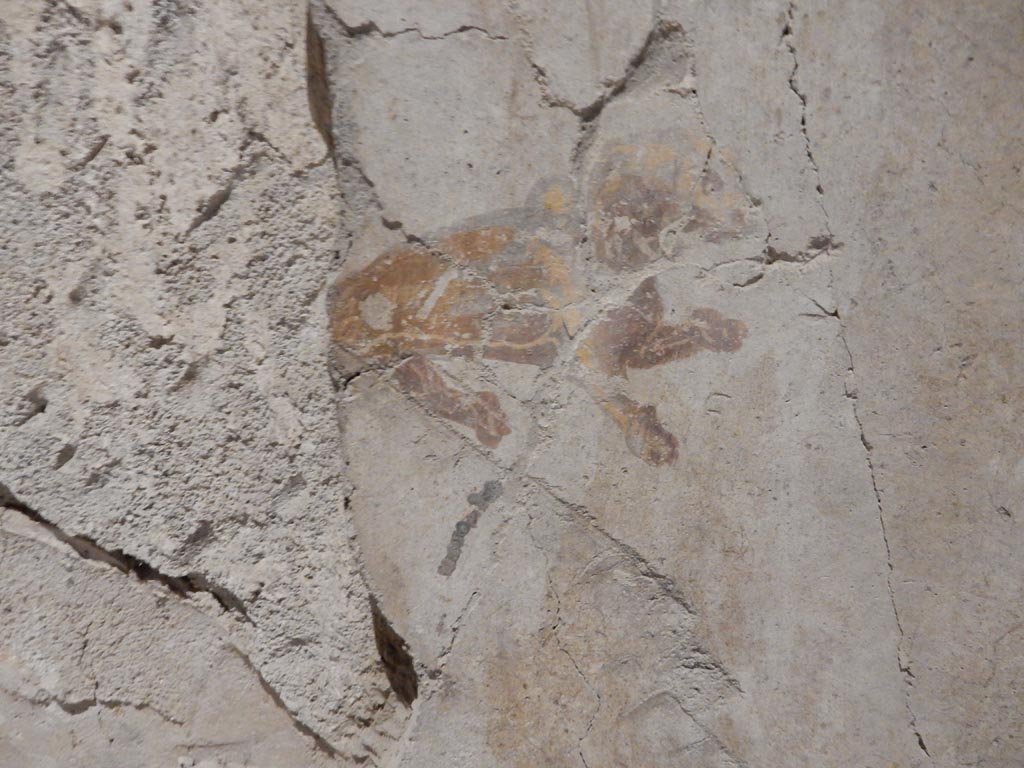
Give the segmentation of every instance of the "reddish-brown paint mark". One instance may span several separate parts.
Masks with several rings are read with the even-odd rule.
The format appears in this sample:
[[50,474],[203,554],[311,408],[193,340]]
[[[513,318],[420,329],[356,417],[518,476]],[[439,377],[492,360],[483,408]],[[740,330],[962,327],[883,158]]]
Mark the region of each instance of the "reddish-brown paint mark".
[[564,326],[557,313],[534,310],[508,310],[497,313],[492,320],[490,338],[484,349],[484,356],[491,359],[537,366],[543,368],[550,366],[557,358],[559,347],[566,337]]
[[609,375],[626,377],[629,368],[643,369],[686,358],[702,350],[729,352],[738,350],[747,332],[745,325],[740,321],[723,317],[718,311],[708,308],[699,308],[692,311],[688,320],[675,325],[665,324],[663,303],[653,276],[644,280],[622,307],[611,310],[603,320],[597,324],[580,349],[579,356],[584,363]]
[[678,457],[678,442],[675,436],[666,429],[658,419],[655,406],[641,404],[623,395],[615,395],[600,400],[600,405],[616,423],[624,435],[627,447],[633,454],[647,463],[658,466],[675,463]]
[[[723,317],[718,311],[708,308],[693,309],[687,321],[672,325],[664,322],[664,305],[654,277],[643,280],[623,306],[610,310],[584,340],[577,353],[580,361],[588,367],[614,377],[627,377],[629,369],[644,369],[686,358],[701,351],[731,352],[739,349],[747,332],[746,326],[740,321]],[[612,418],[624,435],[628,449],[647,463],[657,466],[674,463],[678,457],[678,440],[660,423],[654,406],[641,404],[621,394],[608,396],[596,386],[592,391],[595,399]]]
[[495,393],[488,391],[481,391],[469,394],[450,386],[435,367],[423,357],[417,355],[406,360],[395,369],[395,378],[400,388],[420,403],[430,412],[440,417],[463,425],[473,429],[478,440],[487,447],[496,448],[503,437],[510,433],[507,418]]

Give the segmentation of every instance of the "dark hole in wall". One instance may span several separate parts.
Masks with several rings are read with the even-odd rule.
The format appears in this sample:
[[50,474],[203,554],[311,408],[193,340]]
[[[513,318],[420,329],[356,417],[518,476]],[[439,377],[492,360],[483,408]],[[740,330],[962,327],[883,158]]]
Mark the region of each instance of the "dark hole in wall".
[[56,458],[55,469],[59,469],[69,462],[76,455],[77,448],[74,444],[68,443],[63,446],[58,453]]
[[404,640],[393,628],[381,611],[375,599],[371,597],[370,602],[373,628],[377,649],[392,689],[404,705],[411,706],[418,693],[418,678],[412,657]]

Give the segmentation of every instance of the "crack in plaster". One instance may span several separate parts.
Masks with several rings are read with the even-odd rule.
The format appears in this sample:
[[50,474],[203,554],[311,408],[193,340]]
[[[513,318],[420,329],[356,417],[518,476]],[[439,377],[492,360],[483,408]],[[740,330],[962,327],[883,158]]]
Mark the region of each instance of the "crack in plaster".
[[635,83],[643,78],[647,63],[655,58],[662,49],[677,43],[683,46],[692,61],[685,33],[680,24],[656,18],[644,41],[628,62],[625,70],[620,78],[605,87],[604,91],[593,103],[581,108],[552,96],[548,87],[546,72],[530,58],[532,43],[527,44],[527,55],[543,95],[542,102],[547,106],[566,108],[579,118],[578,136],[571,155],[571,163],[574,179],[578,184],[586,155],[596,136],[599,120],[604,111],[612,102],[626,94]]
[[[355,27],[348,24],[326,3],[310,3],[307,15],[307,51],[309,71],[307,86],[311,115],[323,138],[336,170],[338,187],[343,199],[349,198],[348,192],[356,191],[349,203],[353,209],[358,209],[361,203],[376,212],[384,228],[399,232],[407,243],[426,245],[422,239],[406,231],[403,222],[384,217],[385,209],[376,191],[376,186],[354,154],[335,129],[350,127],[347,121],[334,113],[336,94],[329,76],[330,64],[323,41],[325,37],[314,11],[320,12],[342,37],[352,40],[368,36],[389,37],[415,32],[424,37],[418,29],[409,29],[390,34],[384,32],[373,22]],[[359,576],[367,592],[369,613],[379,658],[393,691],[412,713],[400,738],[398,752],[418,709],[415,702],[419,696],[420,676],[417,663],[408,652],[406,642],[393,628],[381,606],[380,596],[368,577],[359,549],[355,552]],[[344,395],[358,378],[373,371],[388,372],[404,362],[400,360],[390,366],[375,366],[365,361],[361,369],[347,376],[339,376],[333,365],[329,367],[333,387]],[[402,655],[401,672],[408,690],[398,690],[395,658],[386,658],[388,647]],[[344,507],[347,513],[352,497],[358,489],[352,484],[344,496]],[[345,252],[346,258],[354,243],[354,232],[342,232],[347,242]],[[448,34],[466,31],[484,31],[466,26]]]
[[791,0],[788,6],[786,14],[786,23],[783,28],[780,40],[786,47],[792,59],[792,68],[787,81],[790,89],[800,102],[800,125],[807,159],[815,176],[818,203],[823,215],[826,230],[829,240],[829,244],[823,251],[827,253],[832,246],[834,239],[827,210],[824,203],[824,189],[822,185],[820,170],[813,153],[812,144],[807,129],[807,114],[808,100],[806,95],[800,88],[798,84],[799,61],[796,46],[794,42],[795,30],[795,20],[794,16],[797,4],[795,0]]
[[[912,707],[912,690],[914,677],[909,662],[904,661],[905,632],[899,615],[893,581],[894,570],[892,553],[885,522],[885,515],[872,455],[872,446],[867,438],[860,414],[855,386],[853,394],[847,390],[846,397],[851,400],[852,410],[864,451],[877,511],[885,552],[887,569],[886,584],[899,637],[897,644],[897,665],[905,684],[905,707],[910,721],[909,725],[922,752],[931,760],[931,756],[918,728],[916,716]],[[789,88],[801,103],[800,123],[807,159],[815,175],[819,206],[823,214],[828,240],[821,252],[828,256],[837,245],[824,199],[825,195],[818,164],[815,159],[807,127],[808,98],[798,85],[799,59],[794,41],[796,0],[791,0],[787,8],[786,21],[780,39],[787,49],[792,59],[793,66],[788,79]],[[838,310],[827,311],[819,302],[811,299],[824,316],[834,318],[839,324],[839,338],[847,354],[851,379],[857,381],[854,358],[846,337],[846,326]]]
[[551,630],[558,650],[567,657],[570,663],[588,691],[593,695],[596,703],[585,728],[579,738],[577,744],[577,749],[580,760],[585,768],[590,768],[584,755],[584,743],[589,736],[602,706],[602,699],[599,689],[592,685],[572,654],[564,645],[558,629],[563,625],[561,596],[552,584],[550,574],[551,566],[549,553],[535,538],[532,526],[536,519],[527,511],[528,518],[527,531],[531,542],[544,560],[548,593],[553,596],[555,603],[555,620]]
[[[531,456],[525,456],[512,465],[504,465],[451,424],[432,413],[425,405],[388,381],[385,385],[391,388],[402,398],[411,404],[442,431],[462,443],[464,448],[474,453],[498,471],[502,484],[513,485],[512,478],[538,489],[565,511],[568,519],[581,521],[608,543],[644,579],[655,586],[662,594],[691,616],[696,612],[672,578],[658,571],[637,549],[619,539],[602,527],[590,511],[561,497],[544,481],[525,472],[524,468]],[[695,648],[708,662],[694,663],[691,668],[718,673],[725,684],[741,695],[746,694],[738,680],[702,645]],[[447,659],[454,645],[464,617],[476,603],[472,594],[452,631],[451,642],[440,658]],[[559,649],[567,655],[588,688],[594,690],[572,657],[563,647],[556,634]],[[411,719],[401,737],[397,755],[402,754],[410,733]],[[428,690],[417,700],[422,703],[429,702],[433,697],[434,690]],[[579,755],[584,768],[588,768],[580,748]],[[421,706],[413,706],[413,719]],[[580,746],[589,732],[589,727],[580,740]],[[591,726],[596,718],[596,711],[591,720]],[[719,740],[711,734],[716,744]],[[374,594],[368,583],[367,588]]]
[[622,75],[604,86],[603,92],[590,103],[581,107],[564,98],[551,94],[547,71],[533,60],[535,47],[523,24],[522,14],[518,13],[513,6],[509,6],[508,11],[520,24],[519,32],[523,42],[524,51],[542,93],[541,103],[547,107],[566,109],[579,118],[582,124],[594,123],[609,103],[627,91],[638,72],[665,40],[682,32],[682,28],[678,23],[661,19],[656,17],[644,41],[630,58]]
[[359,24],[350,24],[343,20],[335,9],[329,5],[324,4],[324,8],[338,22],[346,37],[353,39],[371,37],[381,39],[390,39],[410,35],[429,41],[443,40],[453,36],[469,33],[476,33],[492,41],[508,41],[506,36],[494,34],[482,27],[475,25],[463,25],[438,35],[428,35],[419,27],[414,25],[396,30],[383,30],[372,18]]
[[[496,459],[449,423],[435,415],[420,402],[398,388],[388,384],[404,399],[415,407],[442,430],[462,442],[464,447],[472,451],[502,474],[502,482],[509,485],[508,476],[513,477],[534,486],[570,513],[571,519],[580,520],[605,540],[636,569],[639,575],[655,585],[667,597],[689,614],[694,615],[694,609],[672,578],[654,568],[646,558],[633,547],[619,539],[602,527],[591,512],[581,505],[575,504],[563,498],[541,479],[526,473],[523,467],[530,460],[528,455],[512,465],[502,465]],[[709,667],[719,672],[730,686],[742,694],[743,690],[736,679],[720,664],[716,662]],[[700,647],[700,652],[712,659],[713,654]]]
[[86,560],[101,562],[118,570],[126,575],[133,575],[140,581],[158,583],[180,598],[187,599],[191,594],[203,593],[212,596],[225,612],[238,617],[249,624],[254,624],[246,611],[243,601],[226,588],[212,584],[206,576],[193,572],[178,576],[163,573],[145,561],[122,550],[104,548],[91,538],[83,535],[69,534],[18,498],[6,485],[0,483],[0,506],[17,512],[43,528],[57,540],[69,546],[77,555]]
[[227,650],[235,654],[252,673],[264,691],[270,698],[275,706],[287,715],[294,728],[312,741],[316,750],[324,753],[332,758],[340,757],[340,753],[323,737],[300,719],[283,700],[279,692],[268,682],[259,669],[246,653],[233,643],[227,642],[223,645]]
[[[143,561],[120,550],[106,550],[87,537],[68,534],[16,497],[7,487],[0,482],[0,507],[16,512],[42,528],[59,541],[69,546],[77,555],[86,560],[101,562],[120,571],[125,575],[133,575],[140,580],[159,583],[172,593],[186,601],[192,593],[210,594],[226,612],[239,616],[252,625],[241,601],[226,589],[213,585],[201,574],[189,574],[180,577],[164,574]],[[313,740],[316,749],[336,758],[339,754],[326,740],[298,718],[283,701],[280,695],[269,683],[248,656],[230,641],[224,646],[240,657],[278,709],[283,711],[298,731]],[[110,709],[127,706],[142,710],[150,710],[172,724],[185,725],[149,704],[99,698],[94,691],[93,697],[81,701],[67,702],[55,697],[33,702],[44,705],[54,703],[70,714],[79,714],[93,708]]]
[[2,689],[6,694],[35,706],[44,707],[55,705],[68,715],[77,716],[84,714],[94,709],[101,709],[118,710],[128,708],[144,712],[151,712],[167,723],[180,727],[185,725],[184,722],[167,714],[151,704],[118,699],[103,699],[98,697],[95,689],[99,686],[94,683],[94,693],[86,699],[70,700],[55,696],[47,696],[37,697],[23,695],[5,688]]
[[[914,675],[911,670],[909,661],[904,661],[904,650],[905,632],[899,615],[893,582],[894,568],[891,548],[886,527],[884,510],[881,496],[877,482],[872,453],[873,448],[866,436],[864,426],[860,416],[856,386],[853,392],[847,390],[846,396],[851,402],[852,412],[859,431],[859,437],[864,450],[878,515],[879,523],[885,551],[887,568],[886,583],[899,638],[897,643],[896,654],[897,665],[905,684],[905,706],[909,719],[909,724],[920,749],[931,760],[931,756],[918,728],[916,716],[912,707],[912,692]],[[856,373],[853,355],[846,338],[846,327],[838,310],[828,312],[815,302],[827,316],[835,318],[839,324],[839,339],[847,353],[851,378],[856,382]]]
[[438,655],[438,667],[442,671],[447,662],[447,658],[454,648],[458,635],[466,616],[477,603],[480,595],[480,591],[478,588],[473,590],[455,620],[451,625],[451,636],[446,646]]

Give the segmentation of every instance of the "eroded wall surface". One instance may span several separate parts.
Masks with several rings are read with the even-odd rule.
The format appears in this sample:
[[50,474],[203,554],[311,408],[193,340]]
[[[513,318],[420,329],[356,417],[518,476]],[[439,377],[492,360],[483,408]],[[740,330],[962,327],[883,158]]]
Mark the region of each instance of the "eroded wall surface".
[[1,148],[0,491],[0,757],[14,765],[722,766],[1014,767],[1024,762],[1024,461],[1022,447],[1024,13],[1016,3],[576,1],[69,2],[7,3],[0,25]]

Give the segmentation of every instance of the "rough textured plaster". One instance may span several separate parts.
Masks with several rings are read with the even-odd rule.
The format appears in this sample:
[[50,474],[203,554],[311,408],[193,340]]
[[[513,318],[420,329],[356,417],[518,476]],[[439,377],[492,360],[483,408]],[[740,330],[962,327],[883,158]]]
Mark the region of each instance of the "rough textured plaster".
[[1024,762],[1021,371],[1023,16],[1014,2],[957,4],[830,2],[298,2],[8,2],[0,19],[0,559],[0,763],[215,766],[919,766],[1008,768]]

